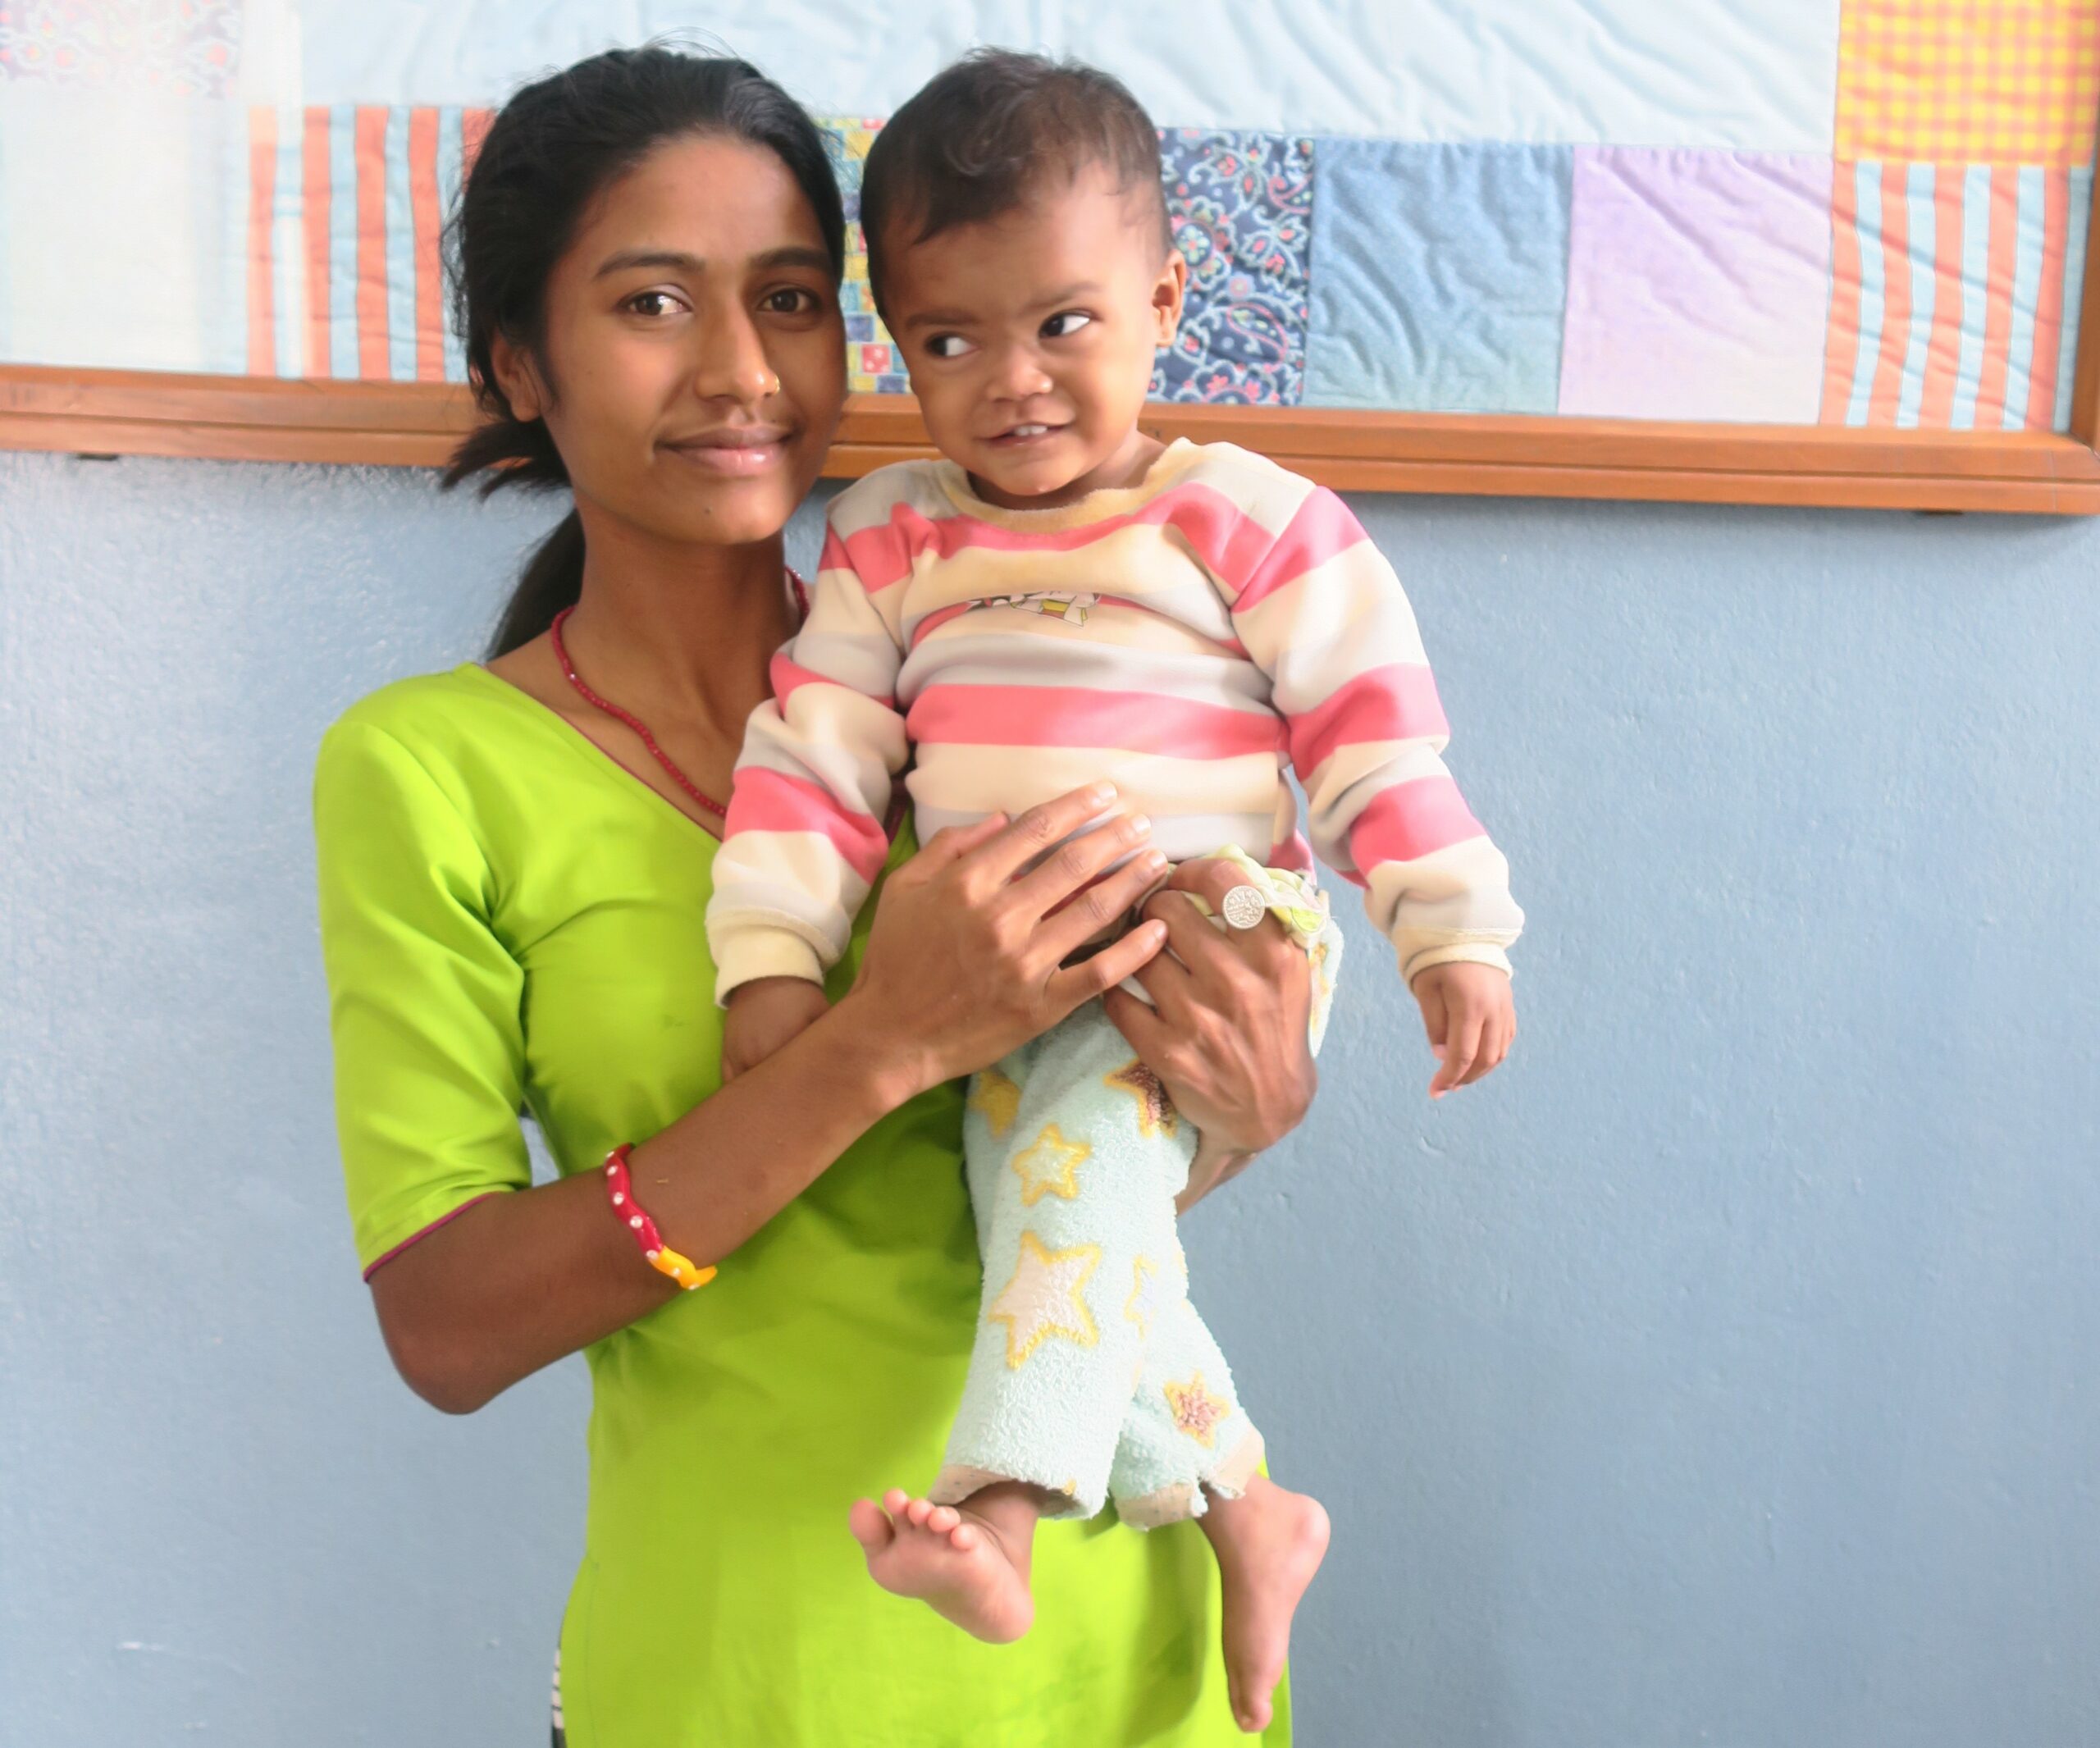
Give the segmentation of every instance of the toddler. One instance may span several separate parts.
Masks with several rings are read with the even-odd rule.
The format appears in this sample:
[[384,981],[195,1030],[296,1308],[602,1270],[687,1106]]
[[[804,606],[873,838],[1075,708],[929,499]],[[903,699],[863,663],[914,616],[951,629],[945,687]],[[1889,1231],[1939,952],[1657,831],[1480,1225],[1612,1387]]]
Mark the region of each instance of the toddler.
[[[1157,130],[1117,81],[1077,65],[986,50],[938,75],[877,135],[862,185],[872,285],[943,460],[883,468],[835,500],[807,622],[774,662],[775,697],[750,721],[708,913],[733,1066],[763,1059],[823,1011],[822,982],[882,864],[892,784],[905,768],[920,837],[1107,778],[1173,861],[1225,854],[1239,871],[1218,925],[1253,926],[1273,914],[1312,959],[1316,1045],[1339,952],[1284,770],[1294,768],[1308,796],[1312,846],[1365,892],[1444,1060],[1433,1093],[1491,1069],[1514,1033],[1504,950],[1522,928],[1502,856],[1471,815],[1439,756],[1449,735],[1409,605],[1394,574],[1337,496],[1238,446],[1158,442],[1139,428],[1156,349],[1172,340],[1187,278],[1166,218]],[[1243,1729],[1266,1727],[1295,1606],[1326,1549],[1325,1513],[1258,1473],[1263,1446],[1189,1298],[1174,1214],[1198,1139],[1096,1001],[971,1083],[965,1142],[985,1284],[968,1381],[943,1467],[928,1493],[857,1504],[851,1519],[875,1580],[993,1641],[1025,1632],[1032,1529],[1043,1514],[1093,1514],[1112,1496],[1124,1522],[1144,1528],[1197,1518],[1218,1554],[1231,1703]]]

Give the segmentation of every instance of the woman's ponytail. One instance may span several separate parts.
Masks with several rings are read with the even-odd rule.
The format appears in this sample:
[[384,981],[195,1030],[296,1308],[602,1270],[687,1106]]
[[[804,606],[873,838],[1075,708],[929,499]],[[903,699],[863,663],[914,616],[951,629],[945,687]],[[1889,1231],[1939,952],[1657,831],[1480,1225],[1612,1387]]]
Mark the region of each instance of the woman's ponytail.
[[504,655],[547,632],[559,613],[575,605],[579,599],[583,571],[585,543],[580,517],[573,508],[533,551],[505,609],[490,649],[491,659]]
[[[499,390],[477,397],[492,417],[461,441],[441,477],[441,487],[449,491],[477,476],[477,492],[482,498],[508,486],[544,492],[568,487],[568,474],[543,420],[519,421]],[[491,659],[499,657],[546,633],[559,612],[575,605],[581,595],[585,545],[580,516],[573,507],[532,554],[502,616],[488,652]]]

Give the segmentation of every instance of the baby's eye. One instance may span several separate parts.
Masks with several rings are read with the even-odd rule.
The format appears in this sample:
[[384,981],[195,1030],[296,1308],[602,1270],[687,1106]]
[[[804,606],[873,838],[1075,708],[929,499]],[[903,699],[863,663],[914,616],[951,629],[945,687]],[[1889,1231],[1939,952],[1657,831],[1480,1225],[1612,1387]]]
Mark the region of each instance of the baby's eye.
[[637,294],[627,300],[624,307],[632,313],[644,316],[659,316],[673,313],[682,306],[678,299],[669,292],[660,290],[651,290]]
[[952,334],[941,334],[934,336],[926,342],[928,351],[937,358],[952,359],[962,357],[970,349],[970,343],[961,335]]
[[1044,337],[1054,339],[1069,337],[1093,319],[1089,313],[1077,311],[1066,311],[1054,315],[1044,322],[1041,331]]

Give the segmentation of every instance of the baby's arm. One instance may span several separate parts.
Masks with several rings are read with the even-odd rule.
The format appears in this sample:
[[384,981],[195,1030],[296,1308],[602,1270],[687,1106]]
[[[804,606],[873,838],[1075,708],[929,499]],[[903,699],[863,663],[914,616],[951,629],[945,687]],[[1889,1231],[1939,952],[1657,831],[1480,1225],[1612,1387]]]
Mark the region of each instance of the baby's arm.
[[729,997],[724,1021],[721,1075],[724,1084],[781,1049],[825,1012],[829,1002],[823,986],[797,976],[761,977],[740,985]]
[[824,974],[844,952],[851,924],[888,855],[884,818],[906,748],[904,723],[892,696],[902,658],[892,630],[871,600],[838,523],[853,494],[835,504],[806,621],[771,664],[774,696],[752,713],[738,764],[705,920],[720,999],[727,1004],[724,1057],[725,1078],[775,1052],[824,1011]]
[[1427,1090],[1432,1099],[1486,1076],[1505,1058],[1517,1030],[1509,974],[1482,963],[1449,960],[1422,970],[1410,986],[1422,1011],[1426,1031],[1439,1066]]
[[1287,720],[1292,760],[1308,795],[1309,835],[1321,857],[1366,892],[1367,911],[1394,945],[1440,1065],[1429,1087],[1432,1098],[1481,1076],[1501,1060],[1515,1031],[1506,949],[1522,929],[1522,915],[1509,894],[1507,862],[1471,812],[1440,756],[1449,734],[1412,609],[1396,575],[1341,500],[1325,488],[1308,488],[1266,553],[1251,565],[1233,600],[1234,622],[1251,655],[1272,678],[1274,704]]

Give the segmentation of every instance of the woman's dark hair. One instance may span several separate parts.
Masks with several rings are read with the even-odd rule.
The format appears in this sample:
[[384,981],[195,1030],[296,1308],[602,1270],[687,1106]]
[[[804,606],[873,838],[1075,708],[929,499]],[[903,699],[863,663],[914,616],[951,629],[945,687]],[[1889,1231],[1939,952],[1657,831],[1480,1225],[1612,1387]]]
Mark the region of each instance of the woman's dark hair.
[[[723,135],[772,151],[790,171],[815,211],[837,278],[842,276],[845,245],[842,199],[821,133],[800,104],[746,62],[653,44],[602,53],[518,90],[495,118],[472,164],[449,226],[454,322],[462,337],[476,403],[487,420],[459,444],[442,479],[447,490],[478,475],[482,495],[508,486],[547,491],[567,486],[568,476],[543,421],[518,419],[495,379],[492,344],[500,334],[544,362],[546,290],[592,199],[665,140],[689,135]],[[541,635],[581,591],[585,541],[573,509],[531,555],[496,632],[491,654],[498,656]]]
[[1142,191],[1156,209],[1162,253],[1176,246],[1163,189],[1159,131],[1125,85],[1106,72],[1078,62],[990,48],[976,50],[941,71],[895,112],[876,135],[864,167],[859,214],[867,244],[871,288],[880,307],[886,256],[896,248],[929,240],[949,229],[994,220],[1021,206],[1053,174],[1071,179],[1087,168],[1105,167],[1121,192]]

